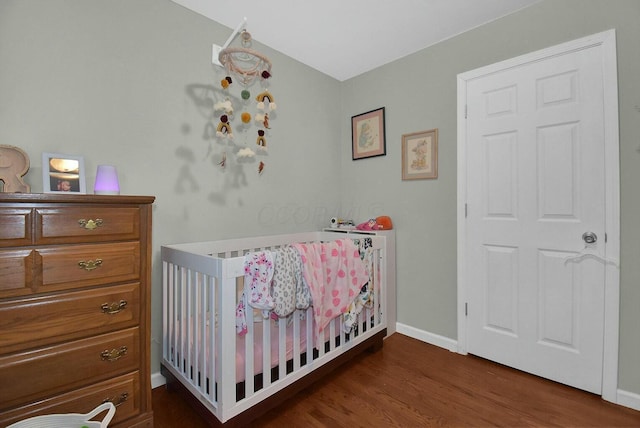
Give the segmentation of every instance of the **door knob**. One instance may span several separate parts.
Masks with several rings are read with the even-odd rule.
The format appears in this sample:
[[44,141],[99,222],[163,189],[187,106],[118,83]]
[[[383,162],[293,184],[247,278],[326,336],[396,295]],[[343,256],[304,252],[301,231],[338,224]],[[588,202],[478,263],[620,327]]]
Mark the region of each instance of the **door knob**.
[[597,236],[595,233],[591,232],[585,232],[582,236],[583,241],[587,244],[592,244],[596,242],[597,242]]

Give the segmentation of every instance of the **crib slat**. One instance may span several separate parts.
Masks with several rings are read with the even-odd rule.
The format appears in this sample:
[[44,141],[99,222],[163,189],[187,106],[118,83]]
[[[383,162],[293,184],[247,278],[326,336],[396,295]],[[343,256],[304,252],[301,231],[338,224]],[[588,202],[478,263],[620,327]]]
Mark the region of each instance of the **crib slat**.
[[217,322],[216,287],[216,278],[208,276],[207,287],[209,300],[208,313],[209,329],[208,340],[205,352],[207,353],[209,364],[208,370],[203,371],[208,374],[208,392],[207,396],[211,402],[216,403],[216,384],[217,380],[216,375],[216,367],[218,359],[214,357],[217,355],[217,347],[216,332],[218,327]]
[[187,369],[186,353],[184,336],[186,331],[184,328],[185,324],[186,299],[185,296],[186,292],[185,279],[186,274],[185,269],[181,269],[181,273],[179,285],[180,294],[178,302],[179,306],[178,316],[180,328],[178,328],[178,343],[180,351],[178,356],[180,361],[180,366],[182,373],[186,373],[188,375]]
[[173,333],[173,351],[174,355],[173,362],[179,368],[181,373],[182,373],[183,368],[181,360],[182,352],[180,340],[181,334],[181,325],[178,318],[180,313],[179,306],[181,303],[181,297],[182,275],[181,277],[182,271],[178,266],[174,266],[174,274],[176,281],[175,285],[173,289],[174,294],[173,311],[174,328]]
[[194,362],[192,354],[193,348],[193,327],[195,323],[193,316],[192,306],[193,280],[193,270],[187,270],[187,280],[185,290],[186,297],[184,318],[185,320],[186,331],[184,339],[185,343],[187,365],[189,370],[188,374],[192,383],[197,386],[197,382],[194,381],[194,377],[197,376],[197,367],[194,368],[193,364]]
[[163,355],[165,359],[171,359],[172,342],[170,333],[173,331],[173,323],[171,302],[175,301],[173,297],[173,288],[172,286],[175,282],[173,274],[172,264],[168,262],[163,262]]
[[206,378],[205,376],[208,371],[206,354],[207,336],[207,316],[206,312],[207,298],[206,275],[198,273],[198,298],[196,303],[200,303],[198,310],[199,329],[197,342],[199,343],[198,356],[199,361],[198,365],[199,369],[199,377],[200,389],[204,395],[207,393],[206,388]]
[[271,364],[271,321],[268,319],[262,321],[262,350],[263,348],[262,357],[263,388],[270,385],[272,381],[270,372]]
[[[338,317],[338,319],[334,319],[330,321],[329,328],[329,336],[328,340],[329,344],[329,351],[333,351],[335,348],[335,344],[336,330],[335,325],[336,323],[340,317]],[[325,346],[322,347],[325,348]]]
[[296,310],[292,315],[293,325],[292,324],[293,332],[292,354],[293,362],[293,372],[297,371],[301,365],[301,352],[302,354],[301,343],[300,317],[299,315],[300,311]]
[[379,249],[375,258],[374,256],[375,274],[376,296],[373,313],[376,325],[386,322],[386,317],[382,316],[388,312],[386,307],[387,303],[386,289],[382,289],[382,279],[386,277],[387,274],[386,269],[386,265],[383,261],[386,257],[386,248]]
[[283,379],[286,374],[286,321],[282,320],[278,325],[278,380]]
[[249,396],[253,394],[254,390],[254,384],[253,380],[254,371],[255,341],[254,337],[255,323],[253,311],[250,307],[246,307],[245,311],[248,330],[246,334],[243,338],[245,353],[244,351],[245,369],[245,396]]
[[307,361],[307,365],[311,364],[312,360],[314,359],[313,350],[314,343],[313,334],[314,329],[313,314],[313,309],[314,308],[310,307],[306,309],[305,317],[306,325],[305,323],[306,333],[306,345]]

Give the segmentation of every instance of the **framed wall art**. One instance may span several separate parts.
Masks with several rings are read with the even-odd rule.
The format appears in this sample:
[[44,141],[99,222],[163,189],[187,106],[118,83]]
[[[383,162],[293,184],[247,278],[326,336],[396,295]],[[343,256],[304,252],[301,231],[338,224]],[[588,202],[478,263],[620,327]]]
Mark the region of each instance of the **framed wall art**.
[[355,160],[378,156],[382,156],[386,154],[385,128],[385,107],[377,109],[351,117],[352,131],[352,159]]
[[426,131],[406,134],[402,135],[402,180],[425,179],[435,179],[438,175],[438,129],[434,129]]
[[86,194],[85,174],[84,161],[83,156],[77,156],[45,152],[42,154],[43,186],[44,193],[65,193]]

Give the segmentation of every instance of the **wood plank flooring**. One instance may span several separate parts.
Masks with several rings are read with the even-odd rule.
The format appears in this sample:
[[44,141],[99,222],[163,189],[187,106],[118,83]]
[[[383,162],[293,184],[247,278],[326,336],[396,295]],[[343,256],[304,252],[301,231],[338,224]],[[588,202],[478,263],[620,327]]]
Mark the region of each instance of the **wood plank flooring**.
[[[358,359],[346,364],[284,404],[270,411],[253,423],[251,427],[432,427],[640,427],[640,412],[604,401],[598,396],[549,381],[472,356],[462,356],[397,333],[385,340],[383,350],[373,353],[365,353]],[[154,427],[159,428],[182,427],[203,428],[208,425],[176,394],[160,387],[153,390]]]

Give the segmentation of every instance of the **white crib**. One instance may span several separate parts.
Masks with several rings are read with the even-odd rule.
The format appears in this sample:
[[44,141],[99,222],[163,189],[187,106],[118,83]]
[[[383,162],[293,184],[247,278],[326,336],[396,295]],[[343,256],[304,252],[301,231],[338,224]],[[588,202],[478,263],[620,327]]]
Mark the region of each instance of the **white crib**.
[[387,293],[385,279],[386,238],[382,236],[348,236],[353,240],[371,239],[371,251],[368,263],[372,278],[370,304],[359,313],[353,330],[346,334],[342,326],[342,317],[334,318],[324,330],[324,337],[314,341],[312,308],[296,311],[289,321],[264,319],[259,311],[246,311],[248,333],[238,337],[235,327],[235,310],[243,287],[245,254],[256,251],[273,250],[292,243],[325,242],[345,238],[344,234],[328,232],[303,233],[162,246],[163,276],[163,357],[161,369],[169,387],[181,391],[211,424],[228,425],[244,425],[251,421],[362,351],[380,349],[387,329]]

